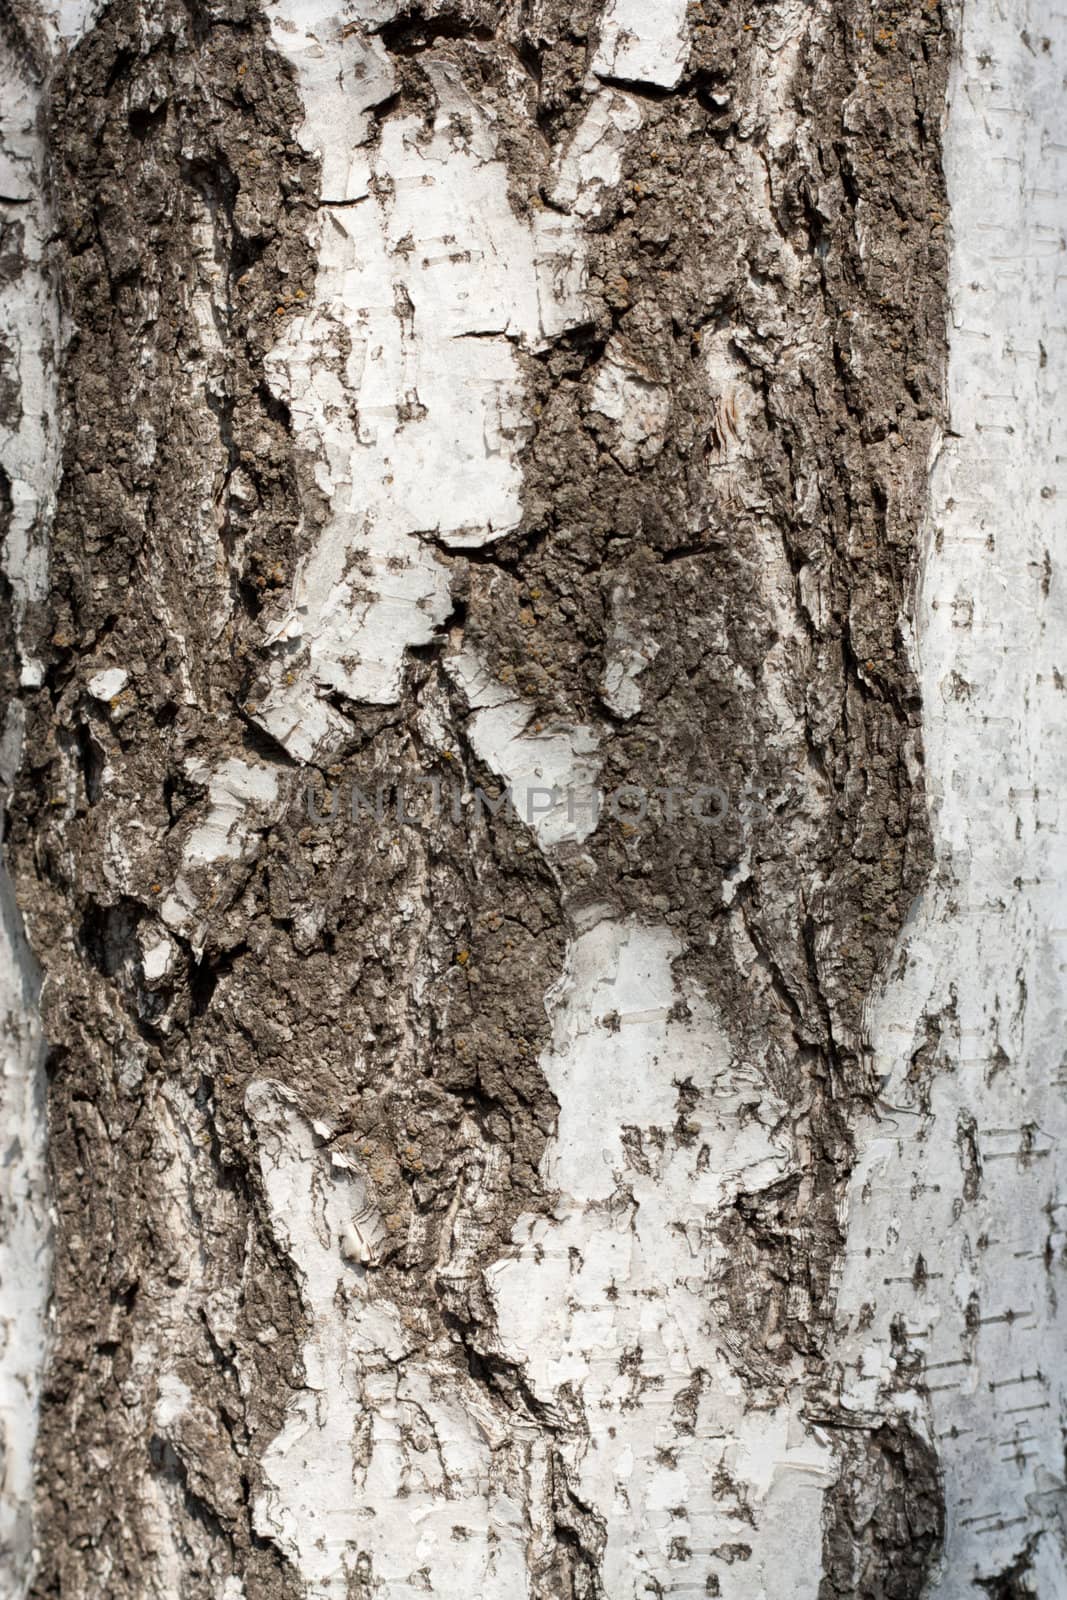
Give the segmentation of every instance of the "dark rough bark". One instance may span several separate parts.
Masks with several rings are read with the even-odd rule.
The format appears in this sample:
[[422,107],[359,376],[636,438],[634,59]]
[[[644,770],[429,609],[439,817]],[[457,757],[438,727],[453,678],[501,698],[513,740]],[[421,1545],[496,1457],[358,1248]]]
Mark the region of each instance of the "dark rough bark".
[[[244,671],[239,629],[253,611],[256,575],[247,546],[273,554],[289,544],[295,520],[291,442],[262,392],[261,366],[282,278],[292,292],[314,272],[303,237],[316,182],[290,132],[300,110],[285,72],[265,47],[263,21],[236,6],[225,20],[176,6],[154,18],[137,5],[113,5],[54,89],[53,155],[73,338],[66,363],[64,489],[54,531],[49,684],[32,702],[22,836],[33,841],[29,919],[47,964],[52,1192],[59,1217],[54,1292],[57,1320],[40,1445],[41,1594],[141,1593],[154,1549],[128,1498],[143,1473],[154,1473],[184,1508],[188,1593],[216,1593],[220,1573],[237,1564],[261,1595],[292,1593],[274,1551],[254,1538],[247,1515],[256,1435],[278,1421],[291,1378],[300,1305],[257,1218],[246,1170],[227,1157],[205,1020],[218,952],[199,962],[187,950],[173,993],[149,992],[138,965],[137,928],[154,916],[172,824],[197,797],[181,774],[185,752],[241,742],[242,724],[232,710]],[[172,1080],[199,1150],[192,1210],[202,1218],[209,1272],[195,1307],[178,1307],[189,1270],[158,1216],[162,1172],[168,1160],[145,1106],[145,1084],[161,1072]],[[177,1346],[192,1389],[204,1397],[202,1436],[176,1446],[153,1435],[150,1391],[134,1365],[142,1338]],[[106,835],[134,822],[153,843],[127,893],[115,895],[102,860]],[[187,371],[202,347],[189,302],[214,267],[212,306],[225,352],[196,383]],[[248,1353],[251,1392],[242,1397],[229,1337],[215,1338],[209,1297],[242,1284],[235,1333]],[[117,657],[137,663],[122,703],[105,707],[85,696],[86,663]],[[202,500],[225,508],[214,549],[191,559],[185,533],[198,525]],[[234,624],[223,641],[202,638],[204,602],[219,591],[233,599]],[[239,463],[254,485],[254,509],[239,525],[227,487]],[[105,762],[122,775],[98,805]],[[77,786],[71,817],[58,819],[68,783]],[[158,453],[144,449],[146,427],[159,439]],[[256,1340],[266,1326],[279,1330],[273,1344]],[[197,249],[197,225],[214,245]]]
[[[313,288],[307,235],[318,177],[292,136],[300,108],[255,5],[119,0],[79,48],[53,91],[53,148],[72,336],[65,377],[66,455],[54,546],[47,684],[27,697],[29,742],[9,846],[29,931],[48,976],[53,1190],[57,1212],[56,1333],[40,1447],[40,1595],[141,1595],[158,1554],[140,1508],[150,1479],[182,1532],[182,1595],[208,1597],[236,1572],[257,1600],[302,1592],[277,1552],[251,1527],[258,1458],[299,1382],[300,1298],[265,1221],[245,1087],[258,1076],[285,1083],[307,1117],[329,1116],[369,1157],[388,1234],[382,1285],[506,1405],[526,1406],[520,1375],[496,1359],[478,1270],[505,1250],[516,1215],[544,1206],[538,1167],[555,1108],[537,1061],[546,1036],[543,1002],[575,913],[594,900],[669,924],[743,1057],[754,1062],[806,1132],[805,1164],[784,1184],[741,1196],[722,1233],[733,1263],[707,1291],[728,1327],[730,1356],[759,1404],[799,1355],[820,1413],[833,1418],[833,1280],[854,1117],[875,1092],[864,1069],[861,1008],[929,864],[914,683],[899,620],[908,606],[944,357],[944,232],[938,137],[948,46],[940,4],[887,19],[865,0],[835,0],[814,11],[780,106],[769,105],[757,48],[776,11],[756,1],[698,6],[691,63],[677,92],[651,92],[620,183],[590,238],[593,316],[542,354],[523,354],[532,417],[522,530],[481,553],[449,555],[456,609],[437,645],[413,653],[404,702],[377,711],[348,704],[349,746],[324,779],[340,786],[428,774],[491,783],[465,738],[466,705],[440,664],[458,633],[548,716],[596,727],[608,786],[715,783],[733,801],[721,823],[632,830],[609,819],[552,874],[513,820],[399,829],[388,855],[351,830],[308,827],[303,773],[251,721],[263,667],[264,598],[289,582],[317,501],[298,431],[266,386],[263,362],[278,324]],[[579,120],[595,6],[414,5],[381,33],[403,76],[383,118],[429,103],[426,56],[451,59],[499,117],[517,209],[543,205],[550,152]],[[840,1431],[842,1478],[827,1524],[825,1594],[918,1597],[942,1527],[935,1467],[919,1437],[878,1422]],[[144,951],[206,789],[190,771],[248,751],[277,766],[289,811],[263,824],[252,858],[216,869],[205,938],[160,979],[145,978]],[[666,448],[650,459],[622,462],[589,398],[604,361],[619,354],[670,402]],[[434,1273],[445,1212],[472,1154],[463,1114],[477,1127],[473,1155],[504,1154],[493,1202],[467,1221],[478,1242],[462,1275]],[[608,632],[621,615],[659,645],[643,676],[644,709],[627,721],[605,706],[601,685]],[[560,1486],[556,1564],[539,1578],[544,1595],[597,1594],[596,1533]],[[197,1403],[171,1436],[152,1423],[151,1352],[164,1346]],[[201,1259],[183,1259],[164,1176],[182,1143]],[[432,696],[447,707],[456,759],[447,768],[421,742],[413,710]],[[110,705],[91,698],[88,677],[115,662],[131,675]],[[517,52],[529,70],[529,105],[505,94],[502,64]],[[398,934],[394,909],[408,894],[428,910]],[[879,86],[857,89],[856,63],[879,52]],[[794,112],[802,134],[775,144],[772,121]],[[213,340],[196,319],[195,296],[211,309]]]
[[860,1600],[908,1600],[921,1594],[932,1563],[940,1551],[944,1530],[944,1514],[936,1453],[903,1421],[888,1425],[876,1423],[843,1441],[841,1477],[826,1526],[825,1569],[819,1600],[834,1600],[841,1595]]

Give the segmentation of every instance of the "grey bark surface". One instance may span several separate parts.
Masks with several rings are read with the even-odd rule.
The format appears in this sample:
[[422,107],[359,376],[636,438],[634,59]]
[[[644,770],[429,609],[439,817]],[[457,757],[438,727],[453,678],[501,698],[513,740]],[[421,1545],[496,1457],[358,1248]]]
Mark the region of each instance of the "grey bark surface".
[[[3,687],[25,707],[24,754],[9,800],[7,857],[43,983],[54,1218],[53,1328],[37,1451],[37,1597],[389,1595],[357,1527],[330,1583],[315,1587],[263,1509],[266,1458],[308,1385],[315,1314],[269,1187],[270,1152],[298,1127],[309,1169],[358,1174],[351,1211],[374,1216],[372,1242],[330,1239],[362,1295],[404,1323],[408,1361],[528,1463],[517,1514],[532,1597],[613,1597],[606,1509],[582,1499],[573,1464],[596,1432],[579,1383],[546,1392],[500,1328],[487,1274],[515,1256],[518,1225],[554,1216],[545,1163],[560,1105],[542,1064],[553,1037],[546,999],[593,920],[668,929],[681,1032],[693,995],[711,1007],[751,1096],[738,1121],[770,1119],[787,1159],[773,1180],[758,1172],[706,1216],[693,1263],[719,1355],[755,1415],[793,1400],[828,1452],[817,1596],[919,1600],[942,1552],[945,1512],[936,1448],[918,1411],[843,1407],[835,1304],[857,1127],[878,1105],[864,1011],[931,865],[918,694],[907,632],[946,376],[946,204],[939,143],[952,38],[941,6],[707,0],[690,8],[687,54],[674,86],[590,70],[605,21],[597,4],[421,0],[347,25],[389,59],[390,88],[370,110],[370,147],[400,118],[431,135],[445,80],[489,118],[517,220],[568,209],[553,174],[595,96],[610,88],[641,111],[596,213],[582,217],[583,314],[543,341],[510,336],[521,374],[521,521],[501,538],[464,548],[429,525],[418,534],[447,586],[448,611],[405,656],[399,694],[379,704],[316,688],[334,731],[309,758],[295,756],[271,719],[276,626],[331,513],[322,465],[270,365],[279,336],[315,300],[319,219],[330,206],[388,204],[325,196],[321,168],[300,142],[301,94],[264,11],[246,0],[113,0],[54,72],[48,102],[56,268],[70,329],[61,378],[63,458],[47,599],[23,624],[44,682]],[[527,707],[530,727],[588,729],[604,789],[716,786],[729,802],[713,825],[682,808],[653,826],[606,814],[591,834],[546,846],[523,818],[477,808],[404,822],[347,817],[351,789],[500,788],[475,731],[480,705],[456,662],[467,654]],[[611,1210],[677,1152],[699,1161],[706,1091],[680,1074],[671,1123],[624,1129]],[[620,1355],[620,1413],[666,1403],[680,1444],[700,1433],[720,1380],[699,1364],[667,1395],[636,1343]],[[695,1553],[681,1534],[671,1548],[678,1591],[738,1596],[760,1521],[750,1537]],[[238,850],[207,862],[190,841],[235,816],[215,780],[235,764],[264,777],[240,819]],[[642,645],[636,702],[605,688],[620,637]],[[596,398],[621,372],[626,403],[654,419],[629,441]],[[396,1422],[404,1451],[434,1454],[434,1420],[413,1407]],[[900,1321],[895,1384],[922,1393],[921,1363]],[[713,1494],[744,1525],[747,1489],[720,1467]],[[641,1551],[637,1517],[633,1592],[673,1593]],[[339,1472],[368,1471],[374,1445],[357,1434]],[[339,320],[328,355],[342,383],[352,335]],[[8,52],[33,48],[30,11],[4,34]],[[459,1600],[429,1562],[413,1588]],[[397,296],[396,317],[417,328],[418,296]],[[456,114],[456,151],[474,137]]]

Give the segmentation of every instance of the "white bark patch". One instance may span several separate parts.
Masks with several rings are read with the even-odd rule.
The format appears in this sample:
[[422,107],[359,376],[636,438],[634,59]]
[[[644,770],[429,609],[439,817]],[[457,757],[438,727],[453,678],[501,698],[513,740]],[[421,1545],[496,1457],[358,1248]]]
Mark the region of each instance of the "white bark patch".
[[599,77],[646,83],[670,89],[680,82],[688,55],[689,45],[686,16],[688,0],[610,0],[592,69]]
[[596,734],[589,725],[545,724],[535,720],[534,706],[492,678],[473,652],[466,649],[446,662],[449,673],[464,691],[473,713],[467,725],[467,734],[478,756],[505,781],[517,816],[533,828],[540,848],[547,851],[569,840],[581,843],[596,827],[595,787],[599,771]]
[[188,875],[190,869],[241,859],[249,843],[254,811],[268,817],[279,795],[277,774],[269,768],[232,757],[212,771],[194,765],[189,768],[190,777],[208,786],[209,811],[186,839],[182,857],[183,869],[176,876],[172,890],[161,904],[160,915],[168,927],[189,937],[195,949],[200,949],[195,917],[200,901]]
[[[301,443],[316,457],[319,486],[330,499],[330,517],[270,638],[279,648],[271,691],[254,710],[255,718],[298,759],[321,759],[342,724],[316,697],[337,692],[356,702],[387,704],[399,698],[405,649],[429,642],[449,611],[448,581],[432,543],[458,549],[483,546],[515,528],[521,515],[519,453],[527,436],[517,344],[534,348],[581,316],[579,251],[573,223],[548,213],[523,222],[512,211],[491,123],[448,62],[426,60],[438,105],[430,134],[415,117],[388,119],[372,144],[366,113],[393,91],[391,70],[378,41],[332,18],[310,39],[276,11],[274,40],[295,64],[311,115],[301,137],[324,154],[324,195],[345,203],[328,205],[321,227],[314,304],[291,322],[268,362],[272,384],[291,410]],[[351,88],[343,121],[358,144],[349,149],[329,119],[333,96],[314,104],[319,82],[330,75]]]
[[154,927],[140,927],[137,934],[142,956],[142,971],[146,986],[152,988],[173,974],[178,966],[180,958],[179,948],[170,938]]
[[244,841],[242,820],[249,801],[265,804],[277,797],[277,778],[272,771],[231,757],[207,778],[211,809],[206,818],[193,832],[186,843],[185,858],[190,864],[211,862],[239,856]]
[[775,1182],[794,1161],[786,1107],[772,1102],[758,1077],[735,1060],[708,1003],[694,991],[683,1016],[671,964],[680,947],[669,930],[608,919],[581,934],[570,947],[567,975],[554,996],[553,1043],[541,1062],[561,1106],[558,1129],[544,1163],[545,1185],[558,1195],[552,1216],[521,1219],[515,1234],[516,1255],[489,1271],[503,1353],[523,1364],[538,1399],[562,1412],[564,1384],[582,1404],[586,1432],[560,1438],[574,1489],[608,1527],[601,1572],[606,1593],[616,1598],[683,1591],[717,1569],[738,1600],[756,1600],[775,1589],[787,1561],[791,1596],[816,1596],[819,1563],[810,1536],[826,1479],[828,1452],[788,1402],[753,1413],[728,1359],[707,1289],[723,1256],[714,1225],[739,1192]]
[[120,694],[127,684],[129,675],[125,670],[116,668],[102,670],[94,675],[88,680],[87,688],[90,694],[95,698],[108,703]]
[[608,421],[608,447],[623,470],[632,471],[639,465],[651,463],[663,450],[671,407],[669,391],[649,373],[640,369],[617,337],[610,342],[599,367],[590,402],[590,409]]
[[60,342],[59,310],[45,260],[50,214],[43,194],[44,152],[38,120],[42,105],[42,91],[4,51],[4,104],[0,129],[0,192],[16,204],[1,203],[9,221],[21,226],[21,271],[5,278],[0,290],[0,332],[6,348],[5,358],[19,390],[18,419],[9,427],[0,422],[0,456],[10,484],[11,513],[2,552],[2,564],[12,589],[12,605],[23,683],[34,686],[42,681],[42,667],[22,646],[21,626],[27,607],[46,598],[48,581],[47,527],[54,510],[59,444],[54,424],[57,408],[55,358]]
[[938,870],[903,937],[899,965],[871,1015],[884,1114],[870,1126],[852,1187],[848,1254],[839,1307],[851,1319],[852,1404],[869,1409],[886,1402],[881,1384],[894,1376],[888,1323],[898,1316],[925,1361],[930,1423],[943,1469],[948,1518],[944,1564],[930,1597],[963,1600],[1030,1550],[1034,1595],[1067,1594],[1063,1420],[1067,1407],[1064,1349],[1067,1005],[1063,811],[1067,782],[1062,642],[1067,628],[1066,547],[1059,498],[1066,490],[1055,396],[1067,369],[1063,297],[1063,212],[1067,186],[1067,119],[1062,94],[1067,25],[1034,0],[1009,8],[991,0],[975,0],[963,10],[961,57],[954,76],[945,152],[953,225],[950,393],[952,428],[933,469],[931,535],[918,620],[928,782],[933,808]]
[[246,1104],[258,1130],[272,1226],[299,1273],[312,1331],[303,1349],[304,1386],[262,1462],[266,1489],[255,1506],[256,1527],[286,1550],[306,1582],[308,1600],[347,1600],[358,1577],[379,1584],[391,1600],[414,1600],[426,1594],[520,1597],[528,1594],[525,1449],[509,1413],[498,1410],[479,1386],[447,1359],[451,1350],[427,1346],[422,1317],[376,1296],[373,1279],[349,1241],[368,1211],[368,1186],[360,1174],[331,1160],[326,1140],[301,1117],[280,1087],[260,1082],[249,1087]]
[[623,158],[629,136],[642,125],[643,117],[639,103],[631,96],[606,90],[594,97],[564,151],[552,197],[555,204],[570,209],[575,215],[595,218],[602,210],[601,190],[617,185],[622,176]]
[[655,640],[645,639],[640,626],[641,608],[639,598],[630,583],[618,585],[612,595],[612,619],[609,631],[605,667],[601,681],[601,697],[605,705],[617,716],[628,720],[640,712],[643,700],[639,677],[660,651]]

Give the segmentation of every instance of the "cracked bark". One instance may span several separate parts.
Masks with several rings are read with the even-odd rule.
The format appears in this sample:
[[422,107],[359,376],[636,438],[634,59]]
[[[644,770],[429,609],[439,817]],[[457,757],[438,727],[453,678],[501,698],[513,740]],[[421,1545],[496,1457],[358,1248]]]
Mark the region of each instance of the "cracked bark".
[[[32,1596],[621,1596],[681,1593],[879,1597],[1030,1592],[1028,1573],[1063,1573],[1058,1421],[1035,1422],[1036,1464],[999,1483],[1001,1531],[976,1543],[931,1376],[939,1322],[981,1375],[982,1284],[954,1300],[961,1265],[896,1217],[895,1184],[983,1213],[990,1122],[1015,1115],[1014,1086],[956,1103],[945,1088],[970,991],[948,961],[920,997],[898,980],[956,915],[952,870],[927,818],[920,695],[910,629],[944,402],[948,294],[941,128],[953,41],[940,3],[888,12],[863,0],[672,4],[364,0],[340,13],[285,0],[118,0],[59,25],[45,6],[5,14],[5,72],[48,110],[32,177],[55,211],[37,298],[54,282],[69,322],[58,383],[63,475],[26,542],[50,545],[47,585],[12,592],[19,715],[6,851],[43,985],[54,1246],[52,1330],[37,1439],[36,1553],[19,1552],[19,1581]],[[933,1128],[928,1156],[886,1152],[889,1095]],[[647,818],[589,808],[591,786],[658,796]],[[1045,1274],[1062,1271],[1052,1210]],[[1015,1171],[1048,1153],[1034,1131]],[[702,785],[727,802],[694,815]]]

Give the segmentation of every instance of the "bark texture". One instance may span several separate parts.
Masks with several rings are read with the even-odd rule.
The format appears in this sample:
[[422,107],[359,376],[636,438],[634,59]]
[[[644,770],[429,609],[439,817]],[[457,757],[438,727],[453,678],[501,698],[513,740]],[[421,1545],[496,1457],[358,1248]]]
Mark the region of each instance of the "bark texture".
[[1063,788],[1062,675],[1056,661],[1063,635],[1062,535],[1056,505],[1059,448],[1054,417],[1064,374],[1063,287],[1056,276],[1065,182],[1062,29],[1036,4],[1020,10],[986,4],[965,9],[955,56],[945,157],[952,222],[950,428],[932,465],[930,539],[916,612],[928,787],[937,863],[869,1011],[875,1071],[883,1086],[878,1118],[858,1127],[845,1267],[838,1302],[851,1403],[860,1408],[895,1385],[898,1406],[927,1409],[947,1506],[946,1552],[928,1591],[939,1600],[962,1600],[977,1593],[1042,1596],[1067,1592],[1067,1545],[1064,1538],[1063,1194],[1064,1162],[1062,901],[1065,867],[1059,819]]
[[[763,1596],[919,1598],[944,1567],[945,1497],[924,1349],[908,1313],[926,1279],[915,1262],[871,1303],[849,1263],[871,1247],[854,1232],[891,1068],[871,1047],[870,1000],[933,863],[909,625],[946,379],[946,205],[940,142],[951,42],[943,6],[842,0],[636,5],[630,0],[365,0],[344,7],[268,0],[111,0],[56,66],[48,92],[57,261],[70,328],[62,376],[63,462],[46,603],[24,607],[23,755],[9,806],[8,856],[44,982],[54,1240],[53,1337],[39,1434],[35,1597],[411,1597]],[[955,1016],[948,994],[926,1009],[910,1082],[925,1085]],[[648,813],[589,809],[589,786],[649,795]],[[983,1157],[960,1105],[961,1182]],[[512,810],[471,797],[510,789]]]

